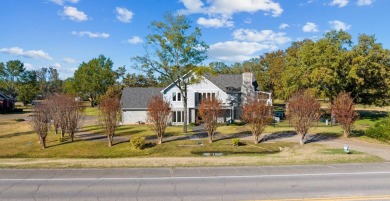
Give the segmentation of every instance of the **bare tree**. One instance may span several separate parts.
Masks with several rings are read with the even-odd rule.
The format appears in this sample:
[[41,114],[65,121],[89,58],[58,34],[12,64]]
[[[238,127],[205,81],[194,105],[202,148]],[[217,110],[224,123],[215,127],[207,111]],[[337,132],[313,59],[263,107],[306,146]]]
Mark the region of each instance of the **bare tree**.
[[71,98],[69,96],[62,94],[61,95],[57,95],[57,97],[53,100],[55,100],[55,104],[57,108],[56,114],[55,115],[57,119],[59,128],[61,129],[61,136],[63,139],[67,130],[68,124],[68,118],[66,118],[68,115]]
[[103,96],[101,99],[100,108],[100,123],[103,127],[105,130],[108,140],[108,146],[112,146],[113,140],[114,135],[120,119],[121,113],[120,101],[118,97]]
[[77,130],[81,127],[82,120],[85,116],[84,109],[85,111],[84,107],[82,107],[79,101],[76,101],[75,97],[71,96],[67,96],[69,97],[67,111],[66,116],[67,126],[67,130],[71,139],[72,143],[74,140],[74,135]]
[[31,121],[32,127],[37,134],[38,135],[38,139],[43,149],[47,148],[46,147],[46,139],[50,125],[49,120],[50,122],[48,105],[44,103],[36,105],[33,108],[34,114]]
[[350,95],[351,94],[346,92],[342,92],[338,94],[338,95],[332,102],[332,103],[329,107],[330,112],[331,110],[332,117],[334,117],[335,118],[337,122],[339,122],[344,131],[344,136],[346,137],[350,137],[350,134],[351,128],[354,122],[359,118],[359,114],[355,111],[355,106],[353,100]]
[[213,143],[213,136],[215,131],[217,127],[217,121],[222,111],[222,101],[217,98],[205,98],[207,99],[203,99],[199,107],[199,114],[201,117],[205,125],[205,129],[208,134],[209,143]]
[[59,95],[51,95],[46,99],[46,103],[49,111],[49,114],[51,122],[53,125],[55,130],[55,134],[58,134],[60,127],[60,122],[62,118],[60,114],[59,113],[59,106],[60,108],[59,101],[57,101],[61,98],[57,96]]
[[251,131],[252,134],[254,138],[254,143],[258,145],[260,135],[261,135],[265,128],[272,120],[272,106],[267,105],[267,104],[266,100],[260,98],[254,95],[253,96],[246,98],[246,100],[244,104],[243,105],[243,110],[242,117],[245,122],[249,124]]
[[294,93],[288,101],[288,116],[292,125],[295,129],[297,133],[301,138],[300,143],[302,146],[305,142],[305,138],[308,131],[311,126],[312,122],[315,122],[318,117],[318,115],[320,108],[320,103],[315,99],[316,98],[307,92],[309,91],[299,91]]
[[148,106],[148,118],[149,120],[152,124],[153,129],[156,133],[158,139],[157,144],[162,144],[162,139],[164,135],[166,129],[168,125],[171,114],[171,112],[170,103],[166,101],[160,96],[155,96],[149,101]]

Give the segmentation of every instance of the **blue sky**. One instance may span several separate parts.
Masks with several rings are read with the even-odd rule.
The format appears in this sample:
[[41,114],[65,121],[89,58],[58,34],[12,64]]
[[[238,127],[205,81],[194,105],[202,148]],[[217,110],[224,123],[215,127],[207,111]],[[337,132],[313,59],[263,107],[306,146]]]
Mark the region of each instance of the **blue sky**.
[[350,33],[355,42],[359,34],[363,33],[376,36],[378,42],[382,43],[385,48],[390,48],[390,29],[389,16],[390,1],[386,0],[1,0],[0,5],[2,9],[0,13],[0,62],[17,59],[25,63],[25,67],[30,70],[46,67],[54,67],[58,69],[62,78],[72,76],[74,71],[82,61],[86,62],[102,53],[114,61],[114,68],[125,65],[128,72],[137,72],[132,68],[131,57],[144,55],[144,43],[146,35],[150,33],[149,26],[153,20],[161,20],[166,12],[185,14],[193,22],[191,26],[199,26],[202,31],[202,39],[210,46],[209,57],[205,64],[211,61],[223,61],[227,63],[240,62],[274,50],[287,48],[292,42],[308,38],[316,39],[321,37],[328,31],[342,29]]

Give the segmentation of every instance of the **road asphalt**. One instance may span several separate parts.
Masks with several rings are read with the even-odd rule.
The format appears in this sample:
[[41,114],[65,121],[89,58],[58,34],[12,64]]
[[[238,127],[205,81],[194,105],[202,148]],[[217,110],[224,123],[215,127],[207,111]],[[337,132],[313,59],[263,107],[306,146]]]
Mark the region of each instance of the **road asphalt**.
[[0,200],[268,200],[272,199],[281,200],[328,200],[375,200],[390,200],[390,163],[351,164],[287,166],[231,167],[167,168],[99,169],[0,169]]

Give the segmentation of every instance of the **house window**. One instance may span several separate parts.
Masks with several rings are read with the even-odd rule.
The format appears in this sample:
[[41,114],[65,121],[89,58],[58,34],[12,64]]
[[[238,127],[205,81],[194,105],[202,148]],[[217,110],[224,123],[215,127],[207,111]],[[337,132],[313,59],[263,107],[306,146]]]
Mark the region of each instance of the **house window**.
[[172,114],[172,122],[175,123],[180,123],[184,122],[184,111],[173,111]]
[[176,101],[176,92],[173,92],[172,95],[172,101]]
[[199,93],[199,101],[200,103],[202,99],[211,98],[211,99],[215,99],[216,95],[216,93]]
[[172,101],[181,101],[182,100],[181,93],[179,93],[173,92],[172,95]]

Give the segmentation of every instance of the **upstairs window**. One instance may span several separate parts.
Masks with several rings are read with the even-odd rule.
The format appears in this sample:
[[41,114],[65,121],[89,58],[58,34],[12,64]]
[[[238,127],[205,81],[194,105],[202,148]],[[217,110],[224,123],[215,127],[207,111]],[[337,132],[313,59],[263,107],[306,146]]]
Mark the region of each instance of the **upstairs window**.
[[182,97],[180,92],[173,92],[172,95],[172,101],[176,101],[174,102],[179,101],[177,102],[182,101]]
[[173,92],[172,95],[172,101],[176,101],[177,97],[176,92]]

